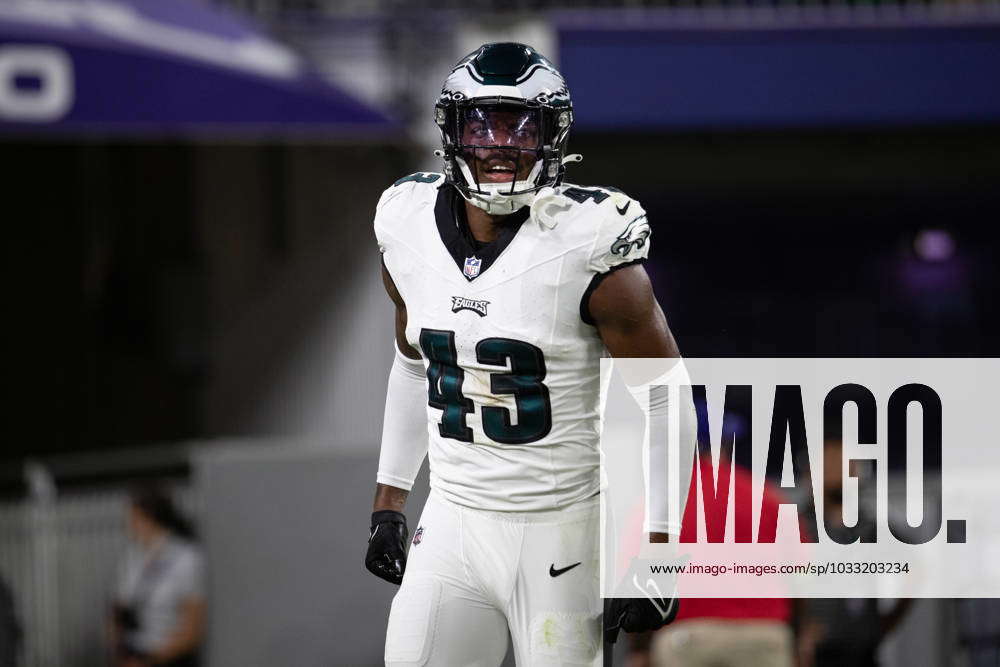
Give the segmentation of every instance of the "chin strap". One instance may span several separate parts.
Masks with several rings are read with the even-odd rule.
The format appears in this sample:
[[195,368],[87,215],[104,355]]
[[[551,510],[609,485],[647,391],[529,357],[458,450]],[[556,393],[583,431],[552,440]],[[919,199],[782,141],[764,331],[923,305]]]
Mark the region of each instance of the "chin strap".
[[492,198],[485,198],[474,195],[465,198],[478,207],[486,211],[492,215],[509,215],[530,204],[535,193],[509,196],[502,199]]
[[[507,197],[502,200],[498,200],[492,197],[485,197],[467,194],[460,188],[457,188],[461,195],[468,201],[491,214],[498,215],[509,215],[526,206],[531,205],[536,196],[535,192]],[[579,154],[569,154],[560,161],[561,166],[570,163],[578,163],[583,161],[583,156]],[[443,158],[447,155],[443,149],[436,149],[432,151],[436,157]]]

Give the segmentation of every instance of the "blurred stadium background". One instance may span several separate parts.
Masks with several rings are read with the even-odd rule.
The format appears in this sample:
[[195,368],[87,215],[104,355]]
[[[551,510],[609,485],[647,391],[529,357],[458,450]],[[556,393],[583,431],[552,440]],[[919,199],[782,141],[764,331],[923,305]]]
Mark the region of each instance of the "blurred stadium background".
[[[570,147],[586,159],[570,171],[573,182],[616,185],[644,202],[655,230],[651,275],[686,356],[997,356],[999,266],[994,259],[1000,215],[1000,4],[994,0],[803,1],[799,0],[481,0],[446,2],[382,0],[0,0],[0,196],[5,232],[7,430],[0,466],[0,574],[11,586],[24,633],[20,666],[104,665],[102,625],[124,541],[125,488],[135,480],[166,479],[198,522],[208,558],[210,617],[207,651],[209,665],[379,665],[391,589],[362,570],[391,340],[390,307],[380,284],[371,218],[379,193],[401,175],[436,168],[431,107],[450,64],[484,41],[516,38],[550,55],[567,77],[578,117]],[[881,655],[885,666],[1000,665],[1000,609],[990,601],[922,600]]]

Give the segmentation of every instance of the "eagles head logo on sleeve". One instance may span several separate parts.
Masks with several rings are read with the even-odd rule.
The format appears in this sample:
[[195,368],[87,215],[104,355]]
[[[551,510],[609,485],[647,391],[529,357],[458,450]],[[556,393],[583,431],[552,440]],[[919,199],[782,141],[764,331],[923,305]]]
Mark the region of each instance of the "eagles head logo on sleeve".
[[646,240],[650,236],[651,232],[648,222],[645,215],[641,215],[628,223],[623,231],[616,239],[611,247],[610,252],[624,257],[628,256],[633,250],[640,249],[646,244]]

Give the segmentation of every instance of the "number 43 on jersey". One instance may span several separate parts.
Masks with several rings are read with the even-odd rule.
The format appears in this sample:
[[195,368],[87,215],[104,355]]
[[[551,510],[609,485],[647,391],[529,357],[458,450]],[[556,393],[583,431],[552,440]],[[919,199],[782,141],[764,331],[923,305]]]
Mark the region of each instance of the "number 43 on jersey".
[[[546,373],[543,353],[539,348],[527,342],[503,338],[485,338],[476,344],[476,360],[482,364],[511,369],[506,372],[490,373],[490,391],[495,395],[510,395],[514,397],[517,412],[515,425],[509,409],[495,406],[480,407],[483,432],[493,441],[506,444],[523,444],[540,440],[548,434],[551,428],[551,409],[548,389],[543,382]],[[443,411],[439,431],[441,436],[467,442],[474,441],[472,429],[467,426],[466,417],[476,409],[474,402],[463,395],[462,389],[465,373],[458,363],[454,331],[421,329],[419,343],[424,356],[428,361],[429,405]]]

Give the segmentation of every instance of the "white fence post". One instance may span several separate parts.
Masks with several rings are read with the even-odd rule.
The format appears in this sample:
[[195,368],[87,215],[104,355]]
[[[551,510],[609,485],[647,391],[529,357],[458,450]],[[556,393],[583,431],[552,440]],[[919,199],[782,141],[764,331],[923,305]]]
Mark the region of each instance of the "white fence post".
[[29,489],[29,502],[27,506],[27,526],[30,543],[30,563],[34,593],[30,602],[33,609],[25,611],[25,616],[32,621],[32,625],[26,628],[26,635],[33,637],[34,641],[25,641],[25,662],[28,667],[57,667],[59,663],[60,646],[59,629],[58,534],[56,522],[56,488],[51,473],[40,463],[28,461],[25,465],[24,475]]

